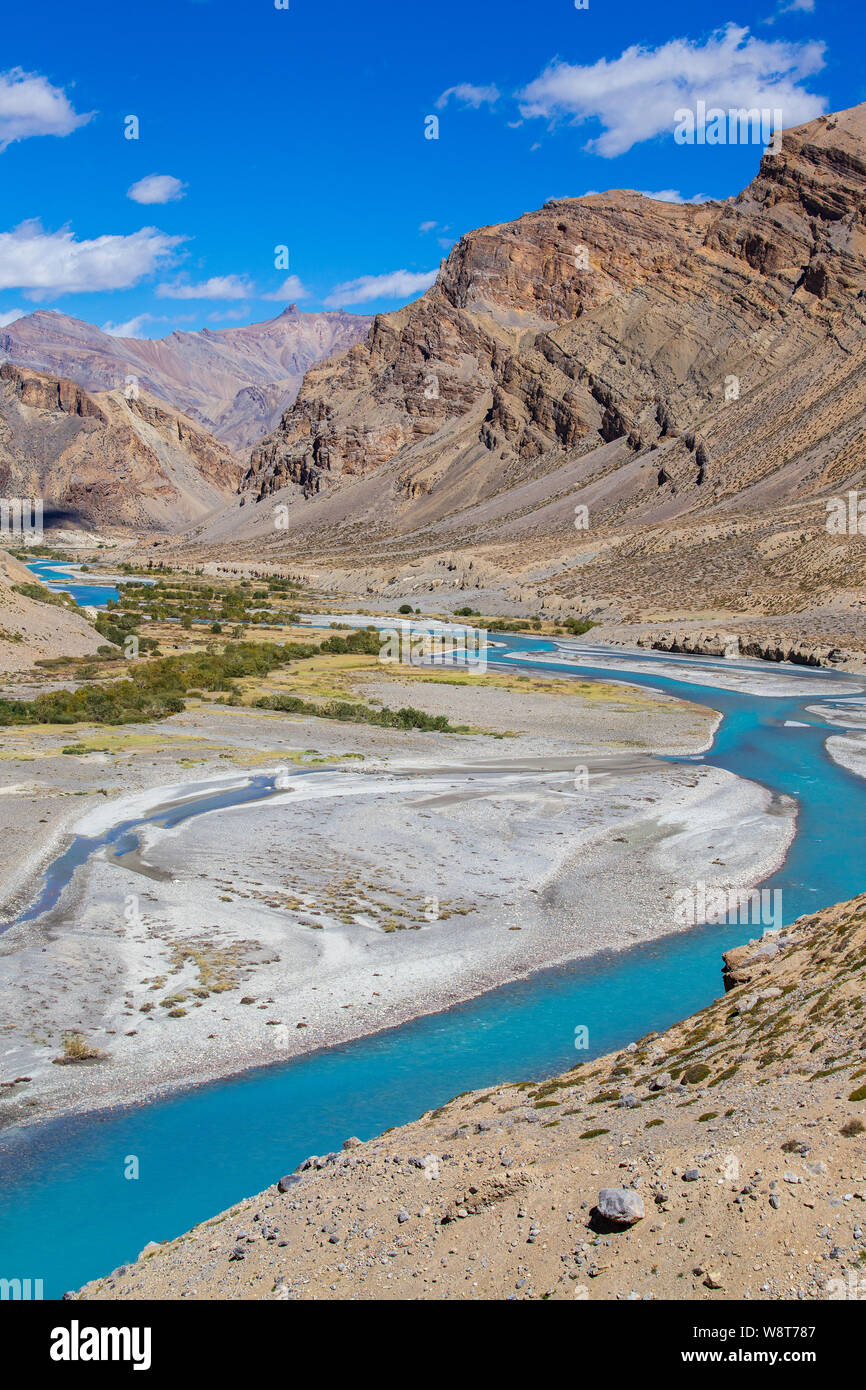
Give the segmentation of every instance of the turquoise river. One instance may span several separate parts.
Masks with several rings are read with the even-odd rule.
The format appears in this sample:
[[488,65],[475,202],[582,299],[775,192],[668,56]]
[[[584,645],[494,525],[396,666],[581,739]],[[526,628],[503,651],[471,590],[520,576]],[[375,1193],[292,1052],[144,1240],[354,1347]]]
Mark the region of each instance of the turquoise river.
[[[499,1082],[552,1075],[689,1015],[720,994],[721,951],[760,933],[754,928],[725,924],[688,929],[643,945],[537,973],[459,1006],[353,1042],[215,1082],[179,1089],[144,1103],[8,1129],[0,1138],[0,1277],[43,1278],[45,1296],[52,1298],[135,1257],[146,1242],[171,1238],[243,1197],[271,1185],[307,1155],[337,1149],[349,1134],[367,1139],[391,1126],[399,1126],[463,1091]],[[722,717],[711,750],[687,761],[714,764],[797,800],[797,830],[785,863],[763,886],[782,889],[785,921],[864,890],[864,781],[834,762],[825,747],[829,734],[862,727],[863,685],[849,678],[788,667],[772,668],[790,694],[766,696],[713,686],[714,671],[733,665],[706,658],[655,658],[570,643],[556,643],[567,664],[556,671],[597,679],[619,678],[719,710]],[[26,917],[32,919],[58,899],[74,870],[107,844],[119,854],[135,843],[135,825],[126,823],[98,841],[77,840],[51,868]],[[526,671],[551,668],[531,659],[553,650],[550,641],[508,637],[496,661]],[[220,805],[270,795],[271,781],[258,776],[243,790],[183,807],[177,818],[219,811]],[[575,1027],[587,1025],[592,1049],[574,1053]],[[130,1154],[139,1158],[139,1180],[124,1179],[124,1160]],[[767,667],[736,661],[737,669],[767,673]],[[833,707],[833,723],[809,707]]]

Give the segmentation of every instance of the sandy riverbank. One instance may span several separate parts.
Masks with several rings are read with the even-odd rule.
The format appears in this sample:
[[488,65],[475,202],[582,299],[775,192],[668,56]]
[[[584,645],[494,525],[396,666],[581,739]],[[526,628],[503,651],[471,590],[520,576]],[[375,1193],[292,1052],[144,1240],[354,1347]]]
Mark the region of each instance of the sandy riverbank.
[[671,654],[654,653],[650,658],[643,652],[623,649],[620,656],[616,648],[592,647],[556,638],[557,651],[546,653],[514,653],[511,660],[538,663],[556,673],[556,668],[574,660],[573,653],[579,652],[581,661],[610,673],[612,679],[627,679],[629,671],[766,698],[793,696],[830,696],[848,693],[862,687],[852,683],[851,677],[838,676],[833,673],[801,675],[802,668],[749,660],[702,657],[697,659]]

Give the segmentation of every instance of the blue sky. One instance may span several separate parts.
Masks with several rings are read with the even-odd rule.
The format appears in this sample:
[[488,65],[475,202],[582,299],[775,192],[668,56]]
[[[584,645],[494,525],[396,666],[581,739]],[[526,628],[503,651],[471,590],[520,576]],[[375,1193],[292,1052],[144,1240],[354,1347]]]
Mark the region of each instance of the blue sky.
[[[106,0],[42,0],[38,7],[6,7],[0,76],[0,325],[17,313],[49,308],[142,335],[160,336],[178,328],[216,328],[273,317],[292,299],[305,309],[390,310],[419,295],[456,238],[473,227],[512,219],[549,199],[624,186],[680,198],[729,196],[750,181],[760,161],[759,145],[678,145],[673,136],[673,109],[696,104],[781,108],[786,126],[866,99],[862,54],[866,32],[860,0],[775,0],[702,6],[677,1],[593,0],[582,10],[571,0],[365,0],[289,0],[285,10],[268,0],[151,0],[137,7]],[[124,138],[128,116],[138,117],[139,139]],[[438,139],[424,138],[432,116],[438,119]]]

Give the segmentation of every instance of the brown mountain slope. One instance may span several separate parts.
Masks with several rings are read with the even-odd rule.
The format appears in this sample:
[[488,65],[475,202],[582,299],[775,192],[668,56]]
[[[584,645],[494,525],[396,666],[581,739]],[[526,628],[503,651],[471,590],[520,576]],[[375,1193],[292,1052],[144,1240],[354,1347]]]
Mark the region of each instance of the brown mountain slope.
[[[4,550],[0,550],[0,676],[29,670],[36,660],[61,656],[83,656],[93,654],[104,640],[80,612],[75,612],[71,599],[67,603],[63,596],[51,594],[47,587],[40,584],[27,569]],[[45,601],[39,601],[20,591],[22,587],[38,592],[44,592]]]
[[7,497],[42,497],[47,514],[54,508],[85,528],[109,531],[120,529],[176,531],[198,520],[222,505],[236,490],[240,469],[229,449],[185,417],[145,395],[128,400],[121,390],[92,396],[75,383],[5,363],[0,370],[0,495]]
[[295,395],[306,370],[315,362],[344,350],[364,337],[371,319],[341,312],[302,313],[292,304],[275,319],[230,329],[176,332],[162,339],[116,338],[87,323],[53,311],[40,311],[17,320],[0,332],[0,359],[72,379],[89,391],[123,390],[129,376],[136,377],[140,388],[198,420],[232,448],[242,452],[273,426]]
[[[313,367],[279,428],[252,453],[245,507],[196,539],[201,545],[235,537],[242,557],[263,547],[334,573],[367,567],[373,587],[408,576],[407,563],[471,555],[526,583],[547,611],[612,605],[625,617],[660,608],[690,610],[743,605],[785,612],[823,588],[833,596],[862,584],[863,541],[827,535],[825,499],[859,483],[866,465],[866,105],[785,132],[781,154],[764,156],[754,183],[735,200],[699,205],[662,204],[628,191],[555,201],[513,223],[472,232],[457,244],[425,297],[395,314],[377,317],[366,340],[338,360]],[[291,501],[287,530],[275,530],[273,507]],[[575,507],[587,507],[588,528],[575,531]]]

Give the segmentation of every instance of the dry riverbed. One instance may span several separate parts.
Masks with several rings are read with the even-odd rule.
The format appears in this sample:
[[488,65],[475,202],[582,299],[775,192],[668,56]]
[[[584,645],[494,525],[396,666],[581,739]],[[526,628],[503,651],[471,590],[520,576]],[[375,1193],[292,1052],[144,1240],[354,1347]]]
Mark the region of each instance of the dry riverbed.
[[[217,1077],[373,1031],[449,1004],[548,965],[675,931],[671,895],[696,880],[746,886],[781,862],[794,829],[792,806],[772,803],[765,790],[717,769],[655,761],[651,751],[697,752],[708,745],[717,718],[710,711],[630,687],[493,675],[472,681],[359,675],[357,689],[393,708],[405,703],[488,731],[471,735],[407,732],[211,705],[195,707],[158,725],[112,730],[4,730],[0,818],[5,921],[33,899],[43,869],[78,833],[90,836],[214,783],[236,784],[257,773],[284,768],[280,793],[256,804],[212,812],[174,827],[147,825],[137,855],[91,857],[49,912],[0,934],[0,1123],[20,1123],[58,1113],[137,1099],[180,1082]],[[64,1059],[64,1050],[98,1054],[86,1060]]]

